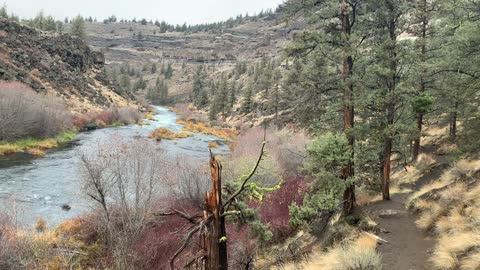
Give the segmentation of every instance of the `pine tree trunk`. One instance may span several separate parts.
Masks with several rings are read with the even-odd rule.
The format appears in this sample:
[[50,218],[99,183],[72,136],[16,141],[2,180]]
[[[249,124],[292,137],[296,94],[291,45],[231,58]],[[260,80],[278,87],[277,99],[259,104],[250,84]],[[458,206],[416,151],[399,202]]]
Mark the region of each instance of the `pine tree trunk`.
[[453,112],[451,113],[450,122],[450,136],[452,140],[455,140],[457,135],[457,114],[459,103],[457,102],[455,102]]
[[385,155],[383,165],[383,177],[382,194],[383,200],[390,200],[389,186],[390,178],[391,163],[392,143],[392,138],[390,137],[386,139],[385,146]]
[[[348,4],[344,0],[340,0],[341,9],[340,12],[340,18],[342,25],[342,31],[346,39],[344,47],[346,55],[343,64],[343,79],[344,83],[343,108],[343,124],[344,132],[346,132],[354,126],[354,117],[353,94],[353,87],[352,83],[348,81],[351,77],[353,72],[353,60],[351,54],[348,53],[349,49],[348,40],[350,38],[351,30],[350,17],[348,8]],[[346,215],[350,214],[353,210],[355,201],[355,184],[350,184],[345,190],[343,198],[344,199],[343,212]],[[345,182],[354,176],[353,152],[354,146],[354,137],[351,135],[347,135],[349,144],[352,150],[352,156],[349,162],[342,170],[342,178]]]
[[391,159],[393,144],[393,139],[392,128],[394,124],[395,116],[395,108],[396,102],[395,97],[396,85],[397,81],[398,63],[396,47],[397,43],[396,28],[395,5],[390,0],[386,1],[389,11],[388,26],[390,38],[392,44],[389,48],[390,52],[390,70],[392,74],[387,86],[387,96],[388,100],[386,110],[386,117],[387,123],[385,133],[385,139],[384,152],[382,184],[383,184],[382,192],[383,200],[390,200],[389,186],[391,170]]
[[421,142],[420,143],[423,123],[423,113],[420,112],[416,114],[417,125],[417,129],[419,133],[418,137],[415,138],[412,150],[412,160],[415,161],[416,161],[420,152]]
[[[420,77],[420,87],[419,92],[424,93],[426,89],[426,73],[425,64],[427,60],[426,40],[427,34],[428,17],[427,16],[428,10],[428,5],[427,0],[422,0],[422,7],[421,30],[421,62],[423,64]],[[418,136],[415,138],[413,147],[412,152],[412,161],[416,161],[420,152],[421,144],[421,136],[423,125],[423,119],[424,115],[423,112],[417,112],[416,116]]]

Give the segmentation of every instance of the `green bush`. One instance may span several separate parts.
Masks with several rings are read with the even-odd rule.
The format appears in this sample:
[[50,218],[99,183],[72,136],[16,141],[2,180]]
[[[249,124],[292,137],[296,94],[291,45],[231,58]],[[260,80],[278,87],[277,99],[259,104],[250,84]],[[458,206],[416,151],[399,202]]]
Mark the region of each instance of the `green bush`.
[[310,185],[310,191],[306,195],[301,206],[294,204],[290,205],[290,212],[291,218],[290,222],[292,226],[297,227],[308,224],[316,218],[320,212],[336,210],[341,206],[343,192],[351,180],[345,181],[341,179],[339,173],[342,167],[348,164],[351,158],[352,151],[344,134],[327,133],[314,140],[308,148],[309,159],[304,165],[306,170],[314,179]]

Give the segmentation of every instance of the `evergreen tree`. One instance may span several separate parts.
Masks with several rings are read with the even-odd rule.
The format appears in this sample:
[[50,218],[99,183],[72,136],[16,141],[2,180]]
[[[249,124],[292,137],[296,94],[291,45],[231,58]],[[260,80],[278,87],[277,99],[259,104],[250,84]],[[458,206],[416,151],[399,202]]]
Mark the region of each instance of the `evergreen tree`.
[[85,40],[86,36],[85,31],[85,24],[84,20],[82,16],[78,15],[78,16],[74,18],[71,22],[71,26],[70,33],[71,35],[81,39],[84,40]]
[[168,63],[167,67],[164,73],[165,77],[165,79],[170,79],[173,75],[173,70],[172,63]]
[[192,95],[193,93],[192,99],[194,103],[194,105],[198,107],[198,108],[202,108],[208,104],[208,99],[206,87],[205,82],[206,75],[202,66],[199,66],[196,71],[193,78],[193,88]]
[[230,86],[229,93],[228,102],[228,106],[230,109],[233,108],[236,102],[237,96],[237,87],[236,82],[237,81],[233,80]]
[[[308,30],[304,32],[299,40],[287,49],[288,55],[300,58],[309,57],[302,75],[312,79],[302,82],[305,93],[302,95],[301,104],[302,117],[309,122],[315,122],[315,118],[321,120],[320,115],[326,116],[326,112],[334,112],[333,106],[339,106],[335,103],[341,103],[343,124],[340,128],[335,126],[340,115],[336,115],[325,117],[331,120],[335,129],[341,128],[347,137],[350,146],[353,150],[355,142],[354,136],[351,132],[354,126],[354,80],[355,76],[354,63],[354,56],[362,43],[363,39],[361,32],[364,26],[365,10],[366,1],[327,0],[323,1],[295,1],[287,6],[290,14],[303,13],[309,23]],[[343,195],[343,209],[345,214],[351,213],[355,201],[354,184],[349,184]],[[345,183],[351,183],[350,179],[354,178],[353,161],[353,152],[349,163],[338,172]]]
[[157,68],[156,63],[153,63],[151,67],[151,74],[155,74],[157,72]]
[[378,147],[379,170],[381,171],[382,193],[384,200],[389,200],[390,196],[389,187],[390,183],[392,154],[395,146],[401,147],[402,143],[398,143],[404,133],[409,133],[404,128],[410,125],[404,126],[405,122],[399,121],[404,115],[396,113],[406,102],[406,95],[409,90],[405,77],[406,75],[404,71],[409,63],[407,62],[406,47],[409,43],[407,40],[403,41],[399,40],[398,36],[406,31],[406,23],[408,7],[406,0],[387,0],[378,2],[372,2],[370,7],[374,11],[373,16],[373,37],[370,44],[373,54],[367,69],[367,75],[371,78],[367,81],[372,83],[369,86],[372,99],[370,103],[373,108],[372,113],[378,118],[370,128],[376,130],[379,137],[378,141],[381,143]]
[[121,77],[120,81],[120,85],[124,92],[130,92],[131,90],[131,82],[129,76],[127,74],[123,74]]
[[7,12],[7,8],[5,2],[2,7],[0,9],[0,18],[3,18],[8,19],[9,17]]
[[432,23],[434,12],[437,9],[438,1],[434,0],[421,0],[414,2],[410,31],[416,38],[416,58],[416,71],[418,75],[415,79],[417,82],[416,91],[412,100],[413,106],[413,112],[415,115],[417,127],[417,133],[414,139],[412,150],[412,160],[416,161],[420,151],[421,143],[421,137],[424,119],[424,115],[430,111],[432,106],[432,100],[430,92],[432,85],[429,81],[429,77],[431,77],[431,62],[435,57],[432,52],[436,50],[432,45],[432,40],[434,37],[434,31]]
[[168,87],[164,80],[160,80],[160,78],[157,78],[155,85],[153,88],[149,88],[147,92],[146,98],[150,100],[153,104],[162,105],[164,105],[168,103]]
[[56,24],[56,32],[60,34],[63,34],[65,29],[64,30],[64,26],[63,22],[59,21],[57,21]]
[[241,107],[241,112],[245,114],[247,114],[253,111],[253,88],[252,84],[249,84],[246,89],[243,96]]

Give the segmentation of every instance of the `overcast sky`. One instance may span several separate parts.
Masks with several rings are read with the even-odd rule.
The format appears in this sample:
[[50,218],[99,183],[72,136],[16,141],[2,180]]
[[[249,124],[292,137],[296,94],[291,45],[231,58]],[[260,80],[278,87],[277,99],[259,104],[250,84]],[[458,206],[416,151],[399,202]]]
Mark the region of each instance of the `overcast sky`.
[[170,23],[179,24],[185,23],[192,24],[221,21],[236,15],[248,13],[250,14],[257,13],[262,9],[275,8],[285,0],[3,0],[7,7],[9,13],[14,13],[22,18],[30,18],[34,16],[42,9],[45,14],[52,15],[58,19],[62,19],[66,17],[73,17],[79,14],[86,16],[97,17],[100,21],[114,13],[118,18],[138,19],[142,18],[164,20]]

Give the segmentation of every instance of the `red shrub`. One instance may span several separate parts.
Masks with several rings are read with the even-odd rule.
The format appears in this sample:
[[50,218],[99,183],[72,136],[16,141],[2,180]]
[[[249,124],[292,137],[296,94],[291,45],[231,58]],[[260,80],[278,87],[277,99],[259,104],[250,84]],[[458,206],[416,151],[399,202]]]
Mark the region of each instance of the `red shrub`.
[[[170,260],[183,243],[183,239],[187,234],[191,224],[183,218],[173,215],[158,219],[160,220],[147,229],[145,231],[132,248],[135,253],[136,257],[134,264],[136,269],[169,269],[169,264]],[[182,269],[184,265],[193,259],[196,253],[200,250],[198,233],[192,239],[185,251],[175,261],[175,269]],[[175,209],[180,210],[191,215],[201,215],[202,211],[197,207],[187,201],[180,201],[171,199],[170,203]]]
[[285,238],[291,235],[293,231],[289,224],[289,207],[294,201],[299,205],[302,203],[304,195],[308,187],[307,183],[301,178],[297,178],[283,183],[280,189],[268,194],[261,203],[252,203],[252,206],[256,206],[259,207],[260,215],[262,222],[270,225],[270,229],[274,235],[274,242]]
[[95,122],[101,121],[102,122],[106,124],[110,124],[113,122],[114,118],[114,114],[112,110],[105,110],[95,115],[94,118]]
[[90,117],[86,116],[88,115],[79,114],[75,114],[73,117],[73,124],[76,128],[80,130],[84,129],[84,128],[87,124],[87,123],[91,121]]

